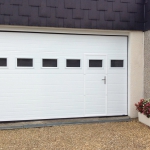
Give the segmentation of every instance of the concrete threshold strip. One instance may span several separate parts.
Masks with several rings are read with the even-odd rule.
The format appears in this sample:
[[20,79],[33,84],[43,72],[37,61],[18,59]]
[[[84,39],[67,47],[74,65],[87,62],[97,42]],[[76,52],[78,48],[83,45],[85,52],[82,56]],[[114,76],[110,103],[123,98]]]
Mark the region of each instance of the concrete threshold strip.
[[130,117],[126,116],[119,116],[114,117],[102,117],[86,118],[82,118],[66,119],[60,119],[44,120],[39,120],[33,121],[35,120],[29,121],[24,121],[8,122],[0,122],[0,130],[11,130],[16,129],[33,128],[50,127],[64,125],[70,125],[81,124],[98,123],[115,122],[127,122],[131,120]]

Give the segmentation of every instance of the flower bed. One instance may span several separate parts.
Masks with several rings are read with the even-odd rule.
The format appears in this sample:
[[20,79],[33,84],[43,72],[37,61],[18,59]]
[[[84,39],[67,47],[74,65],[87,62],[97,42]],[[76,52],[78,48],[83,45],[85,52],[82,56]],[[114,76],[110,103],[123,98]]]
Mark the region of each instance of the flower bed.
[[150,126],[150,118],[149,120],[150,116],[150,99],[146,99],[145,101],[145,99],[141,99],[140,102],[139,101],[136,105],[135,103],[136,109],[138,112],[138,117],[139,121],[149,126]]
[[136,109],[137,111],[145,115],[145,117],[146,115],[148,119],[150,116],[150,99],[146,99],[145,101],[145,99],[141,99],[140,102],[139,101],[136,105],[135,103]]

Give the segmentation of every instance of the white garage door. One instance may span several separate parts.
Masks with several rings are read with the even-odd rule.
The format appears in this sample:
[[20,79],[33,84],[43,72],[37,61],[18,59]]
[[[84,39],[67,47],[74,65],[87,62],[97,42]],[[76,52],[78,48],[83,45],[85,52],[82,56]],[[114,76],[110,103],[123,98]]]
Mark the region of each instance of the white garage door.
[[0,35],[0,111],[1,109],[0,117],[0,121],[23,120],[40,119],[63,118],[98,116],[127,115],[127,37],[121,36],[105,36],[83,35],[51,34],[29,33],[1,32]]

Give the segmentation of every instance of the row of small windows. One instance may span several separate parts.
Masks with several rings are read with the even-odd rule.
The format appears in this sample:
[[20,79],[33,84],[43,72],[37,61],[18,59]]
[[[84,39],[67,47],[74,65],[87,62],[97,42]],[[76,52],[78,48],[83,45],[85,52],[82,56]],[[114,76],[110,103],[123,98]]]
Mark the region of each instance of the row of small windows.
[[[17,67],[33,67],[33,59],[27,58],[17,58]],[[42,59],[42,67],[57,67],[58,63],[57,65],[57,59]],[[79,67],[81,66],[80,61],[80,59],[66,59],[66,67]],[[89,67],[103,67],[103,60],[89,60]],[[123,67],[124,65],[124,60],[111,60],[111,67]],[[0,58],[0,67],[7,67],[7,58]]]

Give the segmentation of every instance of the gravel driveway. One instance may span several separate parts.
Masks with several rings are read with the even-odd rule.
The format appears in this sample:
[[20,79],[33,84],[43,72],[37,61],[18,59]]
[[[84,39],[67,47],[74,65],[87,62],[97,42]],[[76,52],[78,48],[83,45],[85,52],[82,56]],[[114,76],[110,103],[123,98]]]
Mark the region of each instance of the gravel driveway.
[[75,125],[57,126],[41,128],[20,129],[12,130],[0,130],[0,150],[150,150],[150,128],[138,122],[136,118],[133,121],[127,122],[107,123],[91,124]]

